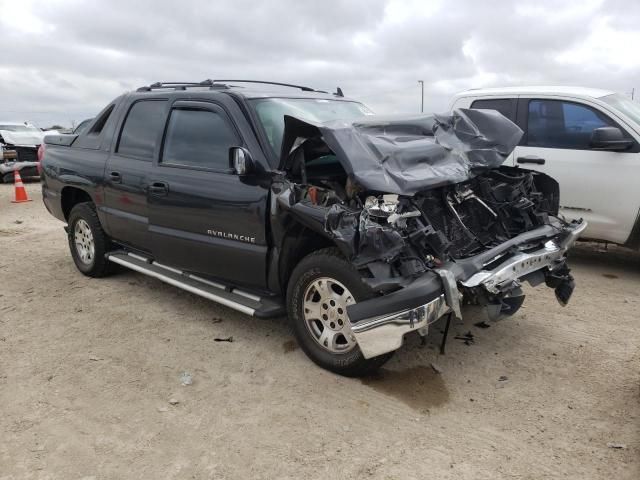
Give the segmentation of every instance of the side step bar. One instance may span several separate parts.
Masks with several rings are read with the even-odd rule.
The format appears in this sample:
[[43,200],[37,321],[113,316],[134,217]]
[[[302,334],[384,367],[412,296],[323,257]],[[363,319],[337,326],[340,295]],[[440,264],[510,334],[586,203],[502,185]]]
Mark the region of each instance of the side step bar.
[[266,318],[284,315],[286,311],[282,304],[272,299],[265,299],[251,293],[217,283],[161,264],[139,255],[122,251],[106,253],[106,258],[110,261],[159,280],[251,316]]

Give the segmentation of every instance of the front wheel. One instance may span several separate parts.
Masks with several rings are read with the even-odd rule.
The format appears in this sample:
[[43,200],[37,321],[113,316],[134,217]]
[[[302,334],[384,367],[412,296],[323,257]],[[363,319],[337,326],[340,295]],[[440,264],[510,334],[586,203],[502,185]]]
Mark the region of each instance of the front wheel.
[[110,241],[102,228],[93,203],[86,202],[75,205],[70,212],[68,220],[68,240],[72,257],[77,268],[85,275],[93,277],[102,277],[111,272],[111,263],[104,257],[110,247]]
[[348,305],[370,298],[375,295],[362,280],[360,275],[354,267],[340,255],[337,249],[330,248],[317,251],[304,258],[296,267],[291,276],[287,292],[288,312],[293,331],[302,349],[318,365],[333,372],[347,376],[360,376],[372,373],[380,367],[391,357],[391,353],[368,359],[364,358],[351,331],[346,309]]

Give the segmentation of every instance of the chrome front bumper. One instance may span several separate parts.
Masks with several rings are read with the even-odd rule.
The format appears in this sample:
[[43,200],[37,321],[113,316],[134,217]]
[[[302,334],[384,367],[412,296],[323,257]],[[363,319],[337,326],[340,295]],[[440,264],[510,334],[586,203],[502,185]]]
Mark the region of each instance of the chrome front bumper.
[[443,294],[430,302],[417,308],[406,310],[389,315],[381,316],[361,321],[351,327],[358,344],[365,358],[370,358],[399,349],[402,345],[404,335],[413,331],[417,331],[424,335],[428,334],[428,326],[440,318],[451,310]]
[[[431,301],[419,307],[365,319],[351,325],[352,332],[365,358],[371,358],[396,350],[402,346],[404,336],[408,333],[416,331],[425,336],[428,332],[428,327],[444,315],[450,313],[461,319],[460,305],[462,296],[458,288],[455,276],[448,270],[442,269],[437,271],[443,283],[443,293]],[[465,281],[458,282],[464,287],[484,287],[487,291],[495,294],[499,293],[501,288],[509,285],[528,274],[543,269],[551,270],[563,260],[566,252],[575,242],[588,225],[584,221],[573,227],[562,241],[549,240],[542,249],[527,253],[523,252],[513,256],[491,269],[482,268]],[[487,265],[496,262],[492,260]]]
[[483,286],[488,291],[495,294],[499,293],[503,287],[528,274],[543,268],[551,268],[559,260],[563,259],[567,250],[573,245],[587,226],[587,222],[583,222],[576,226],[562,242],[558,243],[553,240],[547,241],[543,248],[533,252],[517,254],[491,270],[481,270],[460,284],[465,287],[472,287]]

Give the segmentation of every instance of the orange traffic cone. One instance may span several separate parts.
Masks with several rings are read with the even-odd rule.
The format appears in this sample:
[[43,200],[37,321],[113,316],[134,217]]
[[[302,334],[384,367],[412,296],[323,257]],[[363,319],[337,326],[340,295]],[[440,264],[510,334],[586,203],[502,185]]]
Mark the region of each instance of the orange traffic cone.
[[11,203],[19,203],[32,201],[28,197],[26,190],[24,186],[18,170],[14,170],[14,178],[15,194],[15,198]]

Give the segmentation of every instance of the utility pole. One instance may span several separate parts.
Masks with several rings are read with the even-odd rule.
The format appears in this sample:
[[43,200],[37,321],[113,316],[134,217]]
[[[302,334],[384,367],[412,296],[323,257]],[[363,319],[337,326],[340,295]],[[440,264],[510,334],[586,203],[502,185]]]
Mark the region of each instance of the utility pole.
[[421,113],[425,112],[424,111],[424,81],[422,80],[418,80],[418,82],[421,86]]

